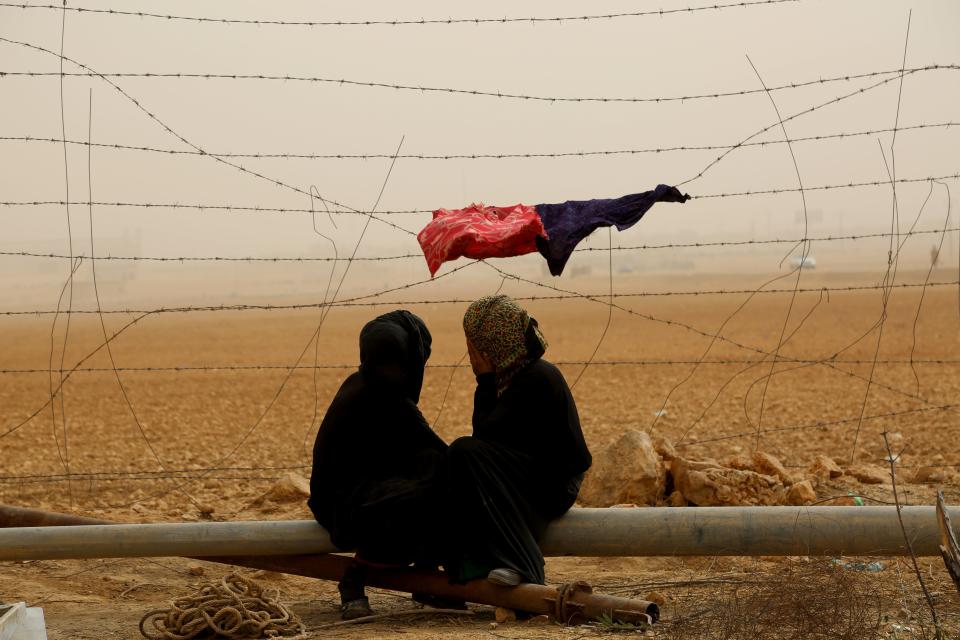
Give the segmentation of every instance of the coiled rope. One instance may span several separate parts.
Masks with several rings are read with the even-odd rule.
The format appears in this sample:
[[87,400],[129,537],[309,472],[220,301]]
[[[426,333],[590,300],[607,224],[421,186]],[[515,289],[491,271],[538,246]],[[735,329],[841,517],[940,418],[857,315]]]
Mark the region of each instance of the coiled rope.
[[294,640],[307,639],[306,630],[299,617],[279,602],[279,590],[272,596],[266,595],[263,588],[255,582],[236,573],[231,573],[216,581],[212,581],[202,586],[194,595],[178,598],[172,602],[170,608],[150,610],[142,618],[139,625],[141,635],[151,640],[191,640],[198,637],[210,637],[236,639],[271,638],[290,638]]

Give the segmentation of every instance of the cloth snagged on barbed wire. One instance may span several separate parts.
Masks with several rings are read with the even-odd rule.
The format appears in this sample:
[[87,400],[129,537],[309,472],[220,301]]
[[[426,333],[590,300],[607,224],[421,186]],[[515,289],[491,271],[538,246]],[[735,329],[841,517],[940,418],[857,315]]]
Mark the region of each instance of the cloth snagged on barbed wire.
[[531,206],[520,204],[509,207],[492,207],[479,204],[456,210],[439,209],[433,212],[433,218],[417,235],[432,277],[443,262],[462,257],[477,259],[517,256],[539,251],[547,261],[551,274],[559,276],[577,244],[597,229],[606,226],[615,226],[622,231],[636,224],[656,202],[684,202],[690,198],[673,187],[661,184],[651,191],[633,194],[614,199],[598,199]]
[[671,186],[661,184],[651,191],[628,195],[614,199],[597,199],[582,201],[569,201],[558,204],[537,204],[536,208],[547,235],[537,239],[538,250],[546,258],[551,275],[559,276],[576,246],[596,229],[615,225],[620,232],[636,224],[656,202],[686,202],[690,197]]
[[[276,638],[289,638],[293,640],[307,639],[306,630],[299,617],[279,602],[279,589],[272,597],[266,594],[259,584],[236,573],[231,573],[216,581],[212,581],[202,586],[194,595],[182,597],[174,600],[169,608],[149,611],[142,617],[139,627],[142,635],[151,640],[190,640],[194,638],[211,637],[235,639]],[[148,630],[148,621],[152,629]]]
[[492,207],[475,203],[465,208],[455,210],[439,209],[433,212],[433,219],[417,235],[432,277],[444,262],[463,257],[482,259],[493,257],[507,257],[523,255],[537,250],[536,238],[545,234],[543,224],[533,207],[520,204],[510,207]]

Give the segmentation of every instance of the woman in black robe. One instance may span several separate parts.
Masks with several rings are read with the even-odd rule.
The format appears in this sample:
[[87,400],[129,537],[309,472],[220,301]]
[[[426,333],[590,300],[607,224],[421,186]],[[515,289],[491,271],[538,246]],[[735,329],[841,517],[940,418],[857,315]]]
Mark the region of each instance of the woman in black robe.
[[521,582],[544,583],[544,560],[537,542],[549,522],[565,513],[574,504],[584,475],[592,461],[581,429],[574,399],[559,369],[542,358],[547,345],[535,319],[504,294],[482,298],[471,305],[464,316],[464,329],[477,384],[474,398],[473,435],[455,440],[448,449],[447,464],[448,505],[452,511],[449,557],[445,565],[453,580],[462,581],[483,577],[498,585],[513,586]]
[[423,560],[432,545],[428,542],[435,502],[436,475],[448,446],[432,431],[417,407],[426,363],[431,351],[431,335],[420,318],[407,311],[399,310],[382,315],[366,324],[360,334],[360,368],[344,381],[323,418],[314,446],[309,506],[317,521],[329,531],[333,543],[341,550],[356,550],[355,562],[340,583],[343,617],[347,619],[371,614],[364,592],[364,574],[368,566],[402,566]]

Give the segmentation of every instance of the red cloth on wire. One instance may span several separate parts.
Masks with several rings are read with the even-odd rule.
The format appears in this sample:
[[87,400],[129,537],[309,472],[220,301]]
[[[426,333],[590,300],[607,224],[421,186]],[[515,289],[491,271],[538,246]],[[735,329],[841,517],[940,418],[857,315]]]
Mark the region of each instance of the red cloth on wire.
[[443,262],[462,257],[476,259],[517,256],[538,251],[535,239],[539,236],[548,237],[535,207],[519,204],[509,207],[491,207],[480,204],[473,204],[466,208],[454,210],[439,209],[433,212],[433,219],[419,232],[417,237],[425,256],[432,277]]

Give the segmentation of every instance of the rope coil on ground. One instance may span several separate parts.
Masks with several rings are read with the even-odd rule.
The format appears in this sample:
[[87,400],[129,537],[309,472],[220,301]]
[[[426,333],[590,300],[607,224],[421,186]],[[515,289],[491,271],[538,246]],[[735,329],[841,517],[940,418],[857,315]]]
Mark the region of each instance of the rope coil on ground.
[[236,573],[231,573],[216,581],[212,581],[202,586],[195,594],[175,599],[169,608],[148,611],[142,618],[139,625],[141,634],[150,640],[190,640],[194,638],[211,636],[234,639],[249,638],[291,638],[295,640],[306,639],[306,630],[299,617],[279,602],[279,590],[272,597],[267,595],[259,584]]

